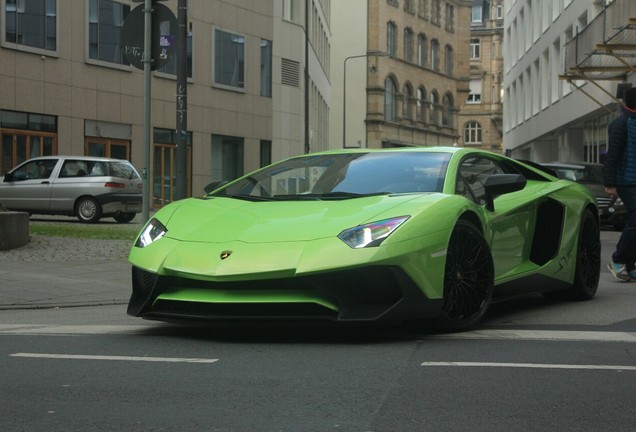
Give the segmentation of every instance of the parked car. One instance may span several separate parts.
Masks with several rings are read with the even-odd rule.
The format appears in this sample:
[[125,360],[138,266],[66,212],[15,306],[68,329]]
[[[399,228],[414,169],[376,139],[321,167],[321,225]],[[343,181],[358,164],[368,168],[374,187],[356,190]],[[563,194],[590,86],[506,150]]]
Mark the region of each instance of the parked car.
[[173,202],[160,209],[141,231],[128,257],[132,265],[132,294],[127,308],[130,315],[156,320],[217,320],[300,319],[345,322],[368,322],[434,319],[446,331],[466,330],[478,324],[492,302],[536,292],[552,297],[590,300],[596,293],[600,272],[599,218],[596,202],[590,190],[580,184],[555,178],[538,168],[478,149],[423,147],[377,150],[365,149],[327,152],[297,156],[261,169],[229,183],[211,186],[207,195]]
[[112,217],[119,223],[129,223],[142,208],[142,180],[132,164],[125,160],[106,158],[71,156],[47,156],[27,160],[8,172],[0,182],[0,203],[9,210],[24,211],[33,214],[55,214],[75,216],[82,222],[95,222],[103,217]]
[[560,162],[553,162],[540,164],[554,171],[559,178],[571,180],[586,186],[593,192],[597,199],[601,221],[602,225],[610,225],[619,231],[625,226],[626,210],[620,198],[614,200],[610,198],[604,189],[603,181],[602,164],[579,162],[568,163]]

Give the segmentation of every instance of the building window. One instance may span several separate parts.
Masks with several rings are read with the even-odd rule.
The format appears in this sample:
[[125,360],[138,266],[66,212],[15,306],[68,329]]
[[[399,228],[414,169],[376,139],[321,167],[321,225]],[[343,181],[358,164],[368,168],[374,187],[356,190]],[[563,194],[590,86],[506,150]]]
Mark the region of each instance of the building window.
[[453,98],[451,94],[446,94],[443,99],[442,104],[443,111],[442,112],[442,125],[448,127],[452,127],[453,121]]
[[33,157],[53,155],[57,154],[57,118],[52,116],[12,111],[0,111],[0,176],[15,166]]
[[295,5],[295,1],[297,0],[283,0],[283,18],[289,21],[294,21],[295,19],[295,12],[296,14]]
[[404,0],[404,10],[408,13],[412,15],[414,15],[416,11],[415,2],[415,0]]
[[482,5],[473,5],[472,10],[472,22],[475,23],[481,23],[483,18],[482,17],[483,8]]
[[[177,147],[176,145],[177,139],[175,130],[169,129],[155,128],[153,131],[153,167],[152,174],[153,176],[151,184],[153,208],[159,208],[173,201],[174,202],[178,179],[177,174],[176,158]],[[187,155],[186,192],[187,196],[191,196],[192,144],[192,133],[188,131],[187,138]]]
[[124,21],[130,10],[130,6],[122,3],[110,0],[90,0],[89,5],[89,35],[88,39],[89,47],[89,58],[95,60],[124,65],[130,65],[125,57],[121,42],[121,33]]
[[92,137],[85,137],[85,153],[87,156],[102,157],[130,160],[130,140],[123,140],[106,138]]
[[496,18],[499,19],[503,19],[503,5],[499,4],[496,7]]
[[260,46],[261,61],[260,68],[260,79],[261,83],[260,95],[264,97],[272,97],[272,42],[265,39],[261,39]]
[[[171,57],[167,63],[157,69],[157,72],[165,73],[170,75],[177,76],[177,68],[178,54],[175,49],[175,54],[171,56]],[[192,66],[193,62],[192,59],[193,55],[192,38],[192,31],[189,31],[186,36],[187,64],[187,77],[192,79]]]
[[408,83],[404,85],[403,92],[403,117],[412,121],[413,117],[412,101],[413,99],[413,87]]
[[395,56],[396,52],[396,24],[392,22],[387,22],[387,51],[390,56]]
[[52,51],[57,51],[57,13],[56,0],[41,0],[37,1],[15,0],[6,0],[5,5],[5,36],[4,41],[8,44],[14,44],[18,47],[26,47],[33,48],[37,50]]
[[405,61],[409,62],[413,62],[413,31],[409,28],[404,29],[404,57]]
[[431,5],[431,21],[433,24],[440,25],[441,13],[441,0],[432,0]]
[[212,135],[212,181],[217,181],[226,180],[231,181],[243,175],[244,153],[244,139],[239,137],[224,136],[218,135]]
[[272,142],[268,140],[260,140],[260,167],[264,167],[270,165],[272,162]]
[[419,18],[426,20],[428,20],[429,14],[429,0],[419,0],[418,14]]
[[475,121],[471,121],[466,124],[464,131],[464,140],[465,144],[481,144],[482,140],[482,136],[481,125]]
[[430,107],[431,105],[430,112],[431,116],[430,121],[433,124],[438,125],[439,123],[439,97],[436,91],[432,91],[430,97]]
[[453,50],[451,46],[450,45],[446,45],[445,50],[445,74],[449,76],[453,76]]
[[436,38],[431,41],[431,65],[430,63],[431,68],[435,71],[439,71],[439,42]]
[[389,76],[385,81],[384,108],[384,117],[385,121],[394,122],[396,121],[397,101],[397,86],[394,80]]
[[221,85],[240,89],[244,89],[244,74],[245,62],[244,58],[245,40],[244,36],[223,31],[216,29],[214,35],[214,83]]
[[418,65],[424,67],[426,66],[427,52],[427,40],[425,36],[426,35],[420,34],[418,36]]
[[480,39],[476,38],[471,38],[470,41],[470,59],[479,59],[480,57]]
[[417,91],[417,120],[422,122],[426,122],[426,92],[424,88],[420,87]]
[[467,101],[467,103],[481,103],[482,87],[482,85],[481,80],[471,80],[470,83],[470,92]]
[[454,32],[454,19],[455,19],[454,15],[455,11],[454,10],[454,6],[448,3],[446,4],[445,17],[445,29],[450,32]]

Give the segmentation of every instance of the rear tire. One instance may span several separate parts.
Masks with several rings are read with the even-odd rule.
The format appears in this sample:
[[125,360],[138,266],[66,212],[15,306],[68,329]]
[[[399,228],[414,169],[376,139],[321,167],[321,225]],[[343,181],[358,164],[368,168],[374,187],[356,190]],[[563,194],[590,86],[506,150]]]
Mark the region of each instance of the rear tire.
[[544,293],[544,297],[551,300],[591,300],[596,294],[600,277],[601,255],[600,229],[598,221],[593,212],[589,210],[585,210],[582,215],[579,230],[579,235],[576,259],[575,275],[571,288],[564,290]]
[[494,287],[494,264],[488,245],[480,231],[472,224],[466,221],[460,220],[455,227],[450,238],[447,251],[444,281],[443,306],[441,315],[438,319],[438,325],[441,331],[458,332],[468,330],[474,327],[482,318],[491,304]]
[[135,217],[137,213],[119,213],[113,217],[117,223],[128,223],[132,221]]
[[87,223],[93,223],[97,221],[101,218],[102,212],[100,205],[94,198],[90,197],[83,197],[78,200],[76,207],[76,215],[80,222]]

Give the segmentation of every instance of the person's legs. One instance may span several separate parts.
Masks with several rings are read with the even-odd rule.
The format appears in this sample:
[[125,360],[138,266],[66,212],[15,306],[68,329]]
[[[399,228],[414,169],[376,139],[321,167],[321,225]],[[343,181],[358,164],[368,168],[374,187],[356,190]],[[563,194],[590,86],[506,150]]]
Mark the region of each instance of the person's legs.
[[629,272],[635,269],[636,253],[636,186],[618,186],[617,191],[619,196],[623,202],[627,212],[627,217],[625,226],[612,257],[614,263],[625,264],[625,270]]

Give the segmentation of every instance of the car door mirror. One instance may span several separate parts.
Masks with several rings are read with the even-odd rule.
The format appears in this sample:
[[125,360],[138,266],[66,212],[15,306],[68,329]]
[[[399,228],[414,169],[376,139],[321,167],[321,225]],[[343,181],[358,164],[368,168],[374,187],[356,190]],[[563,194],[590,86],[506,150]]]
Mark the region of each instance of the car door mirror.
[[525,186],[527,182],[524,176],[520,174],[494,174],[487,178],[484,185],[486,204],[486,208],[491,211],[494,211],[494,198],[500,195],[522,190]]

